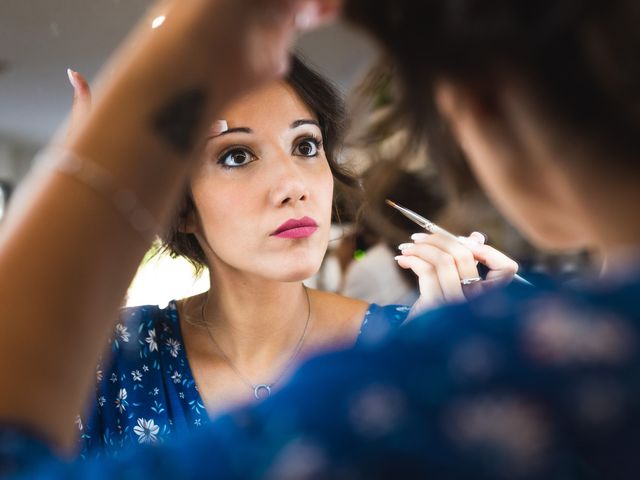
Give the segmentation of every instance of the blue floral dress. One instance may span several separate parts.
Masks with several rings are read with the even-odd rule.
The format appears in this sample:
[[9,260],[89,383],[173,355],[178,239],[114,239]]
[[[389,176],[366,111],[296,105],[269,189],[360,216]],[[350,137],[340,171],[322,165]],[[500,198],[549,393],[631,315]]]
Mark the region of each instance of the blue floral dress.
[[[309,359],[282,389],[263,402],[236,410],[178,440],[155,446],[141,445],[123,450],[119,455],[74,462],[60,459],[33,426],[0,422],[0,478],[79,479],[143,478],[164,479],[397,479],[414,478],[464,480],[592,480],[599,479],[638,480],[640,467],[640,270],[634,274],[594,286],[562,286],[537,284],[538,289],[494,291],[469,302],[427,312],[377,343]],[[160,353],[173,359],[169,348],[157,342]],[[149,333],[142,331],[140,338],[144,343]],[[169,386],[177,385],[165,374]],[[127,424],[137,426],[137,418]]]
[[[111,339],[111,357],[97,366],[96,373],[97,387],[95,400],[92,400],[86,415],[79,416],[76,422],[80,432],[82,455],[97,454],[104,450],[114,454],[131,443],[158,443],[175,434],[180,434],[211,423],[188,362],[181,332],[176,302],[172,301],[163,309],[156,306],[144,306],[125,309]],[[365,314],[356,345],[369,345],[383,338],[405,321],[410,307],[394,305],[384,307],[372,304]]]

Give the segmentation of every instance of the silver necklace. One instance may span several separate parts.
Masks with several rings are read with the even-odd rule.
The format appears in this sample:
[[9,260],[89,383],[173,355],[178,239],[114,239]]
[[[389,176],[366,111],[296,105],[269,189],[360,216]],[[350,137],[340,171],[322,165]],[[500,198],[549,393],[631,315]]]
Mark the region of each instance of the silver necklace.
[[205,310],[208,303],[208,296],[204,301],[201,311],[201,315],[204,326],[212,342],[220,353],[225,361],[229,366],[244,383],[253,390],[254,397],[259,400],[269,397],[271,395],[273,386],[282,379],[284,375],[289,369],[298,355],[301,349],[307,334],[311,311],[309,295],[306,286],[303,286],[307,301],[308,309],[308,313],[302,334],[297,343],[292,355],[285,364],[284,368],[274,381],[267,383],[254,384],[247,377],[243,375],[216,341],[206,321]]

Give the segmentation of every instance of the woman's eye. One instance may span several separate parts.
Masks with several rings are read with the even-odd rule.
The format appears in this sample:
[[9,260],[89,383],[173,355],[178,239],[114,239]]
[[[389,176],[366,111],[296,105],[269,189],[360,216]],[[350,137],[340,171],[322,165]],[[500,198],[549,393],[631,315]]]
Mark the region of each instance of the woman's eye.
[[246,150],[236,149],[223,154],[217,162],[225,167],[238,167],[243,166],[249,163],[254,160],[254,156]]
[[313,157],[317,156],[319,152],[320,146],[318,141],[314,139],[305,139],[298,144],[296,148],[294,153],[302,156],[309,157]]

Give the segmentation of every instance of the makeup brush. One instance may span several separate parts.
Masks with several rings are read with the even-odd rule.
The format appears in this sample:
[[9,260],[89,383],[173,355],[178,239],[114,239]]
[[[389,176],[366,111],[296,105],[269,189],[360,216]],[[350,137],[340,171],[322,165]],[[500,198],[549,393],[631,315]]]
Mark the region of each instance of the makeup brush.
[[[397,210],[409,219],[424,229],[431,234],[437,233],[445,236],[459,243],[464,244],[459,238],[441,227],[415,212],[405,207],[403,207],[388,199],[387,198],[386,203]],[[513,279],[515,281],[533,287],[533,285],[522,277],[516,274]]]

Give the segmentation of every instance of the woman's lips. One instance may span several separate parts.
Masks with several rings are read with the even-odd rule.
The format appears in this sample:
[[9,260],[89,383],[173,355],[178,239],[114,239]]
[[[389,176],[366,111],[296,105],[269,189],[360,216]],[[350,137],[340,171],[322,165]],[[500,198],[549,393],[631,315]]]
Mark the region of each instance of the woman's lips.
[[278,227],[272,234],[272,235],[280,238],[295,239],[310,237],[318,228],[317,222],[311,218],[306,216],[300,219],[290,219]]

